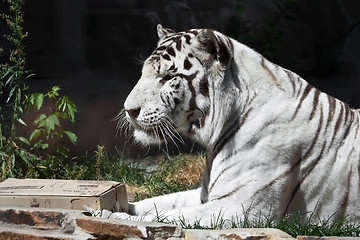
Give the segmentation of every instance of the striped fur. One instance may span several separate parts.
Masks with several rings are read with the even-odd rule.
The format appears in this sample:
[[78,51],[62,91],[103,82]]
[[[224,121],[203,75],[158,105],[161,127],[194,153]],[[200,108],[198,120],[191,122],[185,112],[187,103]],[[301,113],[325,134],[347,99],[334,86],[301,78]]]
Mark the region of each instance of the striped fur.
[[130,213],[137,216],[147,215],[144,219],[151,219],[155,211],[154,207],[170,220],[185,219],[191,223],[198,220],[205,225],[210,225],[212,217],[222,213],[225,219],[242,216],[244,210],[250,209],[251,214],[270,213],[270,217],[279,218],[294,212],[306,213],[311,211],[322,219],[347,215],[354,221],[360,221],[359,181],[360,167],[359,111],[351,108],[344,103],[318,90],[294,73],[270,62],[262,56],[246,46],[216,31],[203,29],[196,29],[177,33],[158,25],[159,42],[157,48],[145,62],[140,80],[128,96],[124,104],[126,119],[134,129],[134,139],[146,145],[156,143],[181,140],[179,133],[189,136],[207,148],[206,166],[201,189],[161,196],[130,204]]

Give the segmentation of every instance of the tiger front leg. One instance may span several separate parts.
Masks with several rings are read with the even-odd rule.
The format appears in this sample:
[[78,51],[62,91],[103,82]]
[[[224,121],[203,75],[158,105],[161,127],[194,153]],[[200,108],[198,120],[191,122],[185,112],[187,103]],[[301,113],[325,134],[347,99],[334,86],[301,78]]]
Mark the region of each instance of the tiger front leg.
[[[187,225],[192,226],[197,225],[205,227],[216,227],[227,228],[228,224],[230,224],[235,221],[234,216],[238,216],[241,217],[243,213],[242,211],[237,212],[235,211],[239,209],[234,209],[233,204],[226,199],[221,200],[213,201],[202,204],[186,207],[175,209],[165,210],[158,212],[157,216],[153,216],[147,215],[140,219],[144,221],[159,221],[178,224],[183,225]],[[235,212],[237,215],[234,215]]]
[[159,215],[170,210],[196,206],[201,205],[201,201],[200,196],[201,189],[199,187],[198,189],[163,195],[147,199],[137,202],[133,203],[129,203],[129,214],[137,216],[146,216],[147,220],[150,218],[155,218]]

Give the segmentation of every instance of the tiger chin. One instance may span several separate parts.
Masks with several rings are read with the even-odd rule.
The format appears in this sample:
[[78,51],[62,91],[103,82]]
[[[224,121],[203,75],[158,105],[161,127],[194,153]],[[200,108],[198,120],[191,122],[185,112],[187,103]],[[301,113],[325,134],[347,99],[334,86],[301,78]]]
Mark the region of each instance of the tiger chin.
[[290,214],[299,214],[305,218],[311,214],[321,219],[334,219],[346,215],[350,220],[360,222],[359,182],[360,136],[359,111],[349,107],[344,103],[316,89],[295,73],[270,62],[254,50],[215,30],[203,29],[193,29],[177,33],[158,24],[157,31],[159,39],[156,49],[144,63],[141,77],[124,102],[123,125],[132,128],[134,139],[146,145],[182,141],[181,135],[186,135],[203,145],[207,149],[202,188],[160,196],[129,204],[130,214],[114,213],[112,217],[153,220],[158,212],[169,221],[185,221],[191,224],[197,222],[205,226],[210,226],[214,217],[220,214],[224,220],[240,219],[246,211],[249,219],[267,213],[266,218],[279,219]]

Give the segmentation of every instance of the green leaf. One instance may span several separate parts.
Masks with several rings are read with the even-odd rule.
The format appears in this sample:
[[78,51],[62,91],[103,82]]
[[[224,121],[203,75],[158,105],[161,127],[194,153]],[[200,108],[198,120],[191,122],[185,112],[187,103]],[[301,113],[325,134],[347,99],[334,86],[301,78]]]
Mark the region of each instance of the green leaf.
[[54,92],[58,92],[60,90],[60,86],[58,85],[56,85],[52,87],[52,91]]
[[0,156],[4,157],[8,157],[8,154],[4,152],[0,152]]
[[10,100],[16,88],[16,86],[14,86],[10,91],[8,98],[6,102],[8,103]]
[[37,75],[34,73],[32,73],[27,75],[23,78],[26,79],[27,79],[31,77]]
[[37,126],[40,127],[44,126],[45,119],[48,117],[44,114],[42,114],[34,121],[34,125],[35,124],[39,125]]
[[69,104],[68,109],[68,115],[70,119],[70,120],[73,124],[75,120],[74,119],[75,117],[74,110]]
[[52,124],[53,125],[61,126],[60,125],[59,121],[56,115],[54,114],[53,114],[48,117],[48,122],[49,120]]
[[39,147],[43,149],[46,149],[50,146],[48,145],[50,144],[44,143],[41,141],[37,142],[34,146],[34,148],[39,148]]
[[49,116],[44,122],[41,126],[41,127],[44,126],[45,128],[45,130],[47,134],[47,136],[50,132],[51,131],[55,129],[55,125],[60,126],[58,118],[53,114]]
[[50,91],[45,95],[48,96],[50,98],[56,98],[56,96],[59,96],[58,92],[60,89],[61,88],[57,85],[53,86],[51,91]]
[[16,157],[15,159],[15,154],[12,154],[11,156],[12,162],[12,166],[15,166],[15,161]]
[[14,72],[8,79],[5,84],[6,87],[10,82],[11,82],[15,75]]
[[14,66],[13,66],[9,68],[8,69],[2,77],[3,78],[5,78],[9,73],[13,73],[14,71],[12,70],[16,67]]
[[68,158],[68,157],[70,153],[69,148],[66,147],[60,144],[57,149],[57,153],[58,153],[64,157],[64,158]]
[[42,106],[44,97],[45,96],[41,93],[38,93],[37,95],[36,93],[35,100],[35,105],[38,111]]
[[19,123],[25,126],[27,126],[27,125],[20,117],[18,120]]
[[64,131],[64,132],[68,137],[71,142],[75,145],[77,140],[77,138],[76,134],[70,131]]
[[39,137],[41,133],[41,130],[39,129],[35,129],[31,134],[29,138],[30,142],[31,141]]
[[26,138],[22,137],[18,137],[19,139],[19,140],[28,145],[30,145],[30,143]]
[[2,172],[4,175],[6,166],[6,161],[3,161],[2,164]]
[[24,150],[22,149],[19,154],[19,155],[24,162],[29,166],[31,166],[30,162],[29,161],[27,156],[26,155]]

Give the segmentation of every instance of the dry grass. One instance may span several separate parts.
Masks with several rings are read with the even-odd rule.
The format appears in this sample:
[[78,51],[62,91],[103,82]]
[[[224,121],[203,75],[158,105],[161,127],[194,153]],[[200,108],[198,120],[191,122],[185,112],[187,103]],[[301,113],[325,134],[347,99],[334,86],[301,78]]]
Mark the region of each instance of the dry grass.
[[172,158],[171,161],[178,161],[178,165],[177,166],[175,165],[173,169],[169,173],[165,175],[164,180],[166,182],[177,181],[181,183],[187,183],[191,185],[197,184],[197,183],[201,182],[203,173],[203,170],[205,166],[205,155],[203,154],[196,155],[184,154],[185,155],[180,155]]
[[167,156],[162,159],[158,160],[158,166],[155,171],[152,172],[144,184],[139,185],[131,183],[127,184],[127,191],[130,199],[135,201],[150,197],[180,191],[196,188],[200,185],[202,178],[203,170],[205,166],[205,154],[198,154],[194,155],[188,154],[181,154],[176,156]]

